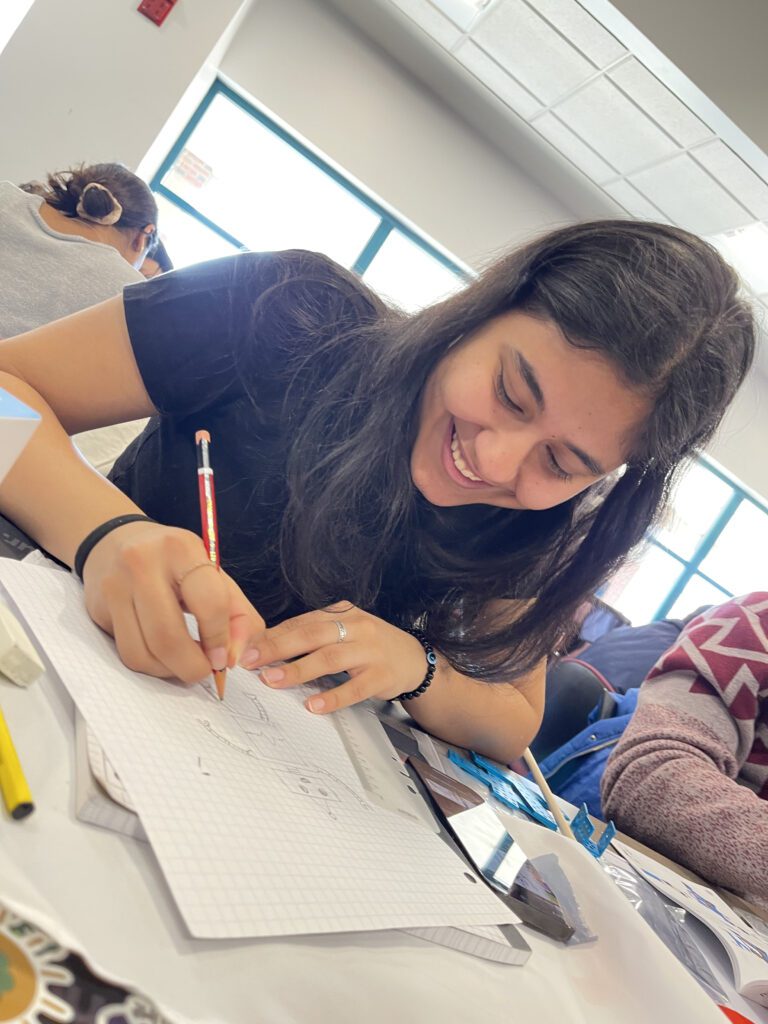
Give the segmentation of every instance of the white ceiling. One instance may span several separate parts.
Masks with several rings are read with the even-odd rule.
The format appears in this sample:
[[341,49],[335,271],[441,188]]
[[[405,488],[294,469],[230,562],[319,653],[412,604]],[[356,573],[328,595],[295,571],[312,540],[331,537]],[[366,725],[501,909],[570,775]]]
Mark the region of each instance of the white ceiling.
[[[565,201],[570,194],[576,216],[601,216],[618,206],[632,216],[670,222],[708,238],[734,263],[763,314],[768,310],[768,156],[607,0],[332,0],[350,19],[465,118]],[[763,372],[768,372],[768,354],[764,354]]]

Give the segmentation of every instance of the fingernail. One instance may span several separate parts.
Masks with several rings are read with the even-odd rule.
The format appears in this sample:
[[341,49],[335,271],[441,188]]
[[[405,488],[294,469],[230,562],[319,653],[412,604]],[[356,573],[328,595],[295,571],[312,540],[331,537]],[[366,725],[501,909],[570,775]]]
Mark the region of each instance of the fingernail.
[[305,705],[308,710],[314,713],[320,713],[325,707],[326,702],[323,696],[319,695],[315,695],[306,701]]
[[281,681],[285,676],[285,672],[280,668],[269,668],[261,671],[261,678],[269,685],[275,684]]
[[223,647],[218,647],[208,651],[207,655],[213,670],[216,671],[223,671],[227,666],[227,650]]
[[260,651],[256,648],[247,648],[240,658],[239,664],[246,669],[252,669],[257,665],[260,659]]

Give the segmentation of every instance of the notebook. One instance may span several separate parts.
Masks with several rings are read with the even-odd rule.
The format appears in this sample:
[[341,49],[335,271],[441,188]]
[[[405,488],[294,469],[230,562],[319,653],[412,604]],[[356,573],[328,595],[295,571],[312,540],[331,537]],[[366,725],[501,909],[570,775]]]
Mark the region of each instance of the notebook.
[[368,798],[331,719],[309,714],[302,704],[307,691],[271,691],[253,674],[237,668],[228,674],[227,700],[221,704],[205,686],[184,687],[128,671],[118,659],[113,641],[92,623],[83,606],[81,586],[70,576],[53,570],[6,561],[0,565],[0,578],[111,762],[137,811],[176,902],[193,937],[232,938],[403,928],[434,928],[514,924],[515,916],[476,880],[461,861],[424,823],[373,804]]

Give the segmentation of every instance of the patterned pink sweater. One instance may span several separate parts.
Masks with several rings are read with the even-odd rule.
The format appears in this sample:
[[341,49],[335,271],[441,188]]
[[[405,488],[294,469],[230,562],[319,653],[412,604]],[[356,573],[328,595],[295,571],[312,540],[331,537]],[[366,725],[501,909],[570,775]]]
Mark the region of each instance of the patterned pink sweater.
[[622,830],[716,884],[729,888],[764,906],[768,906],[768,593],[752,593],[709,610],[689,623],[675,646],[663,655],[641,688],[637,710],[608,762],[602,781],[603,812]]

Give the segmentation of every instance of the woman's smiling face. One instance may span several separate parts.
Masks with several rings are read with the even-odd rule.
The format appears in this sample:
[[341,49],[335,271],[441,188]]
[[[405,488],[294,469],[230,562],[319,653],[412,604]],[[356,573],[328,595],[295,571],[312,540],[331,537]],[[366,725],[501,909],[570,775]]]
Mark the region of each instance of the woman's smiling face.
[[411,457],[411,474],[415,485],[427,500],[438,506],[481,504],[520,509],[547,509],[569,499],[625,463],[628,440],[648,413],[648,401],[627,387],[603,355],[571,345],[554,323],[515,310],[499,316],[451,349],[428,378],[422,399],[419,428]]

